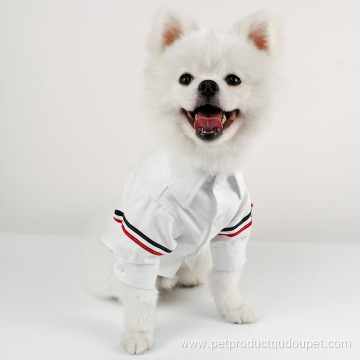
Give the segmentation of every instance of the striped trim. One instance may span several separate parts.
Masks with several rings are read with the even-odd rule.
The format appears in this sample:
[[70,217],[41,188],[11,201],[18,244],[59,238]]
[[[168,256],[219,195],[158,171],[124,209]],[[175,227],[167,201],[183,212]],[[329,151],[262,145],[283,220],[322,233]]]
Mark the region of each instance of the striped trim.
[[250,213],[243,218],[240,222],[233,226],[222,229],[219,235],[227,236],[229,237],[233,237],[238,235],[252,225],[252,211],[250,211]]
[[123,212],[115,209],[114,216],[114,220],[122,225],[122,229],[125,235],[135,242],[137,244],[147,251],[155,255],[161,256],[165,253],[161,253],[152,248],[153,247],[161,250],[166,253],[171,253],[172,251],[161,245],[152,240],[131,224],[129,222],[126,218]]

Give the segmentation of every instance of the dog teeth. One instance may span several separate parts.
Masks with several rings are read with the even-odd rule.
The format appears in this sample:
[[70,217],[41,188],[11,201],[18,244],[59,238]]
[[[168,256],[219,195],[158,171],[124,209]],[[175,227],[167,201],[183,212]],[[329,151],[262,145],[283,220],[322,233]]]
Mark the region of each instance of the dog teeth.
[[199,119],[198,118],[198,114],[195,114],[195,120]]
[[225,123],[227,119],[226,120],[226,116],[224,113],[222,119],[222,124],[224,124]]
[[199,133],[200,131],[201,135],[212,135],[216,134],[220,132],[220,128],[215,128],[210,131],[208,131],[203,128],[199,128]]

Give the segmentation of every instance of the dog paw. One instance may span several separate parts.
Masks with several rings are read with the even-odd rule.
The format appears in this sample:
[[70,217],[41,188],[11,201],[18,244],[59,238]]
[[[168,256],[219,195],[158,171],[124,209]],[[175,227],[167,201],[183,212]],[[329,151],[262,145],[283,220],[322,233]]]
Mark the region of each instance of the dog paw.
[[161,291],[162,290],[166,290],[168,291],[175,287],[177,284],[177,278],[168,278],[160,276],[158,276],[157,279],[156,284],[156,288]]
[[237,308],[228,310],[223,312],[225,318],[228,322],[232,323],[243,324],[247,324],[255,322],[257,319],[255,314],[251,308],[250,308],[246,305],[241,305],[243,306]]
[[124,348],[128,353],[133,354],[139,354],[143,353],[147,351],[153,346],[154,340],[153,334],[152,334],[148,332],[137,332],[125,331],[122,338],[122,344]]
[[200,285],[204,283],[206,275],[196,272],[194,272],[189,269],[184,265],[183,265],[177,273],[178,284],[183,287],[192,287]]
[[201,278],[193,275],[194,276],[183,276],[179,278],[178,283],[180,286],[185,287],[189,287],[189,288],[193,287],[198,286],[204,283],[204,279]]

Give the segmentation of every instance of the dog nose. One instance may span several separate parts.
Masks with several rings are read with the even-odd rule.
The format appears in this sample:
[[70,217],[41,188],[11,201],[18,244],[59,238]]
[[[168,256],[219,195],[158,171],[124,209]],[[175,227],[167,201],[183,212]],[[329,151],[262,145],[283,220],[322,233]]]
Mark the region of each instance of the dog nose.
[[218,84],[215,81],[211,80],[205,80],[201,82],[198,87],[198,91],[204,96],[208,98],[215,95],[219,90]]

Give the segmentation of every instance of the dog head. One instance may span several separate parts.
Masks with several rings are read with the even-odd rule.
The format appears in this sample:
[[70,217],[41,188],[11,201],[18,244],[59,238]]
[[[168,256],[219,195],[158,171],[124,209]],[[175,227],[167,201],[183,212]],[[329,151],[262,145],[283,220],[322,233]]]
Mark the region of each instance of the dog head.
[[168,140],[184,153],[189,152],[194,160],[198,159],[202,167],[211,168],[210,163],[224,163],[224,156],[235,159],[248,135],[266,118],[269,112],[273,89],[277,86],[273,82],[273,66],[278,55],[279,39],[276,20],[267,12],[258,12],[235,24],[230,31],[199,30],[195,22],[177,11],[171,10],[161,10],[156,16],[148,44],[150,56],[147,71],[147,98],[154,117],[160,122]]

